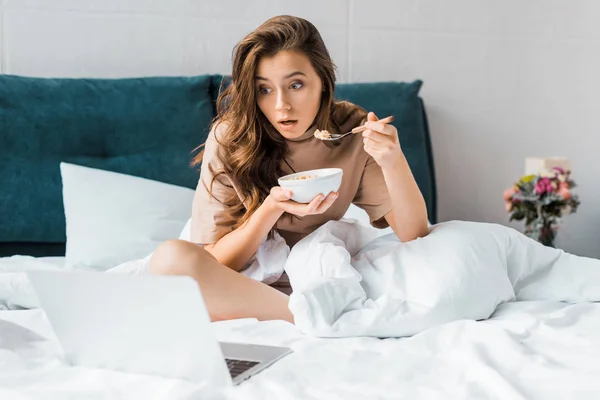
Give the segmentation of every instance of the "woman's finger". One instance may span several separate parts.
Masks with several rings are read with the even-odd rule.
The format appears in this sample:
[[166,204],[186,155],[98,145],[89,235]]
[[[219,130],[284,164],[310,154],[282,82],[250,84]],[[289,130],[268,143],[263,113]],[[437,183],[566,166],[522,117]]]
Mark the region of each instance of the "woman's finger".
[[382,143],[389,139],[389,137],[385,135],[375,131],[368,129],[362,132],[362,134],[363,138],[367,138],[372,140],[375,142],[380,142]]
[[274,199],[281,202],[290,200],[292,195],[292,191],[288,189],[284,189],[278,186],[272,187],[270,193],[273,198]]
[[318,194],[307,206],[307,214],[312,214],[314,213],[325,198],[322,194]]
[[316,211],[316,212],[320,214],[324,212],[331,207],[331,206],[339,196],[339,192],[332,192],[328,194],[328,195],[321,203],[318,207]]
[[383,142],[379,142],[374,140],[370,138],[364,138],[363,141],[364,145],[369,148],[374,150],[378,150],[379,149],[385,145]]
[[369,121],[364,124],[367,128],[367,130],[370,130],[375,131],[388,136],[395,134],[396,131],[394,126],[392,125],[379,122],[375,121]]

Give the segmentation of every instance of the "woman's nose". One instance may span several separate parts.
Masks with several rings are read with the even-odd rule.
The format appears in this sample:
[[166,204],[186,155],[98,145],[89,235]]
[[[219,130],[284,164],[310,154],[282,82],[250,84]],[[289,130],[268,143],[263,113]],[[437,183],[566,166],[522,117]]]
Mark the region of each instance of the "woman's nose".
[[277,95],[276,110],[277,111],[290,110],[291,106],[288,100],[285,95],[281,92]]

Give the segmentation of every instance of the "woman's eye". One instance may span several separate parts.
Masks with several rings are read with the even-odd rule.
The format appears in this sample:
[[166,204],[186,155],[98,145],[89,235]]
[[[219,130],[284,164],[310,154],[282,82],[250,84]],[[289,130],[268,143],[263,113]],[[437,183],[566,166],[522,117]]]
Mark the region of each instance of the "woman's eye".
[[302,88],[303,84],[300,82],[295,82],[290,85],[290,88],[294,90],[298,90],[298,89]]
[[261,94],[265,95],[270,93],[271,91],[271,89],[264,87],[260,87],[258,90],[260,94]]

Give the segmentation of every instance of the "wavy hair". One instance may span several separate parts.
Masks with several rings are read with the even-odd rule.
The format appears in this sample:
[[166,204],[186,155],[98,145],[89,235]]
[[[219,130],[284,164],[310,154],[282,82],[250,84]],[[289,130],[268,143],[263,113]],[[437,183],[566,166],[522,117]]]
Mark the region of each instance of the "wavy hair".
[[[278,177],[283,175],[281,165],[285,158],[288,150],[286,141],[271,124],[257,105],[255,77],[260,59],[272,57],[281,51],[295,51],[306,55],[322,82],[323,87],[319,110],[312,125],[333,132],[338,132],[341,125],[357,112],[366,115],[363,109],[346,102],[334,102],[335,76],[335,66],[325,45],[316,27],[307,20],[292,16],[277,16],[266,21],[235,46],[233,53],[231,83],[219,95],[217,101],[217,116],[211,128],[215,129],[218,124],[224,124],[216,139],[220,146],[218,156],[224,166],[222,171],[213,171],[214,178],[208,190],[211,194],[214,181],[223,175],[236,184],[242,198],[216,199],[228,207],[234,229],[238,227],[250,217],[268,196],[272,187],[276,186]],[[193,166],[202,163],[203,150],[193,159]],[[325,142],[331,146],[339,145],[331,142]]]

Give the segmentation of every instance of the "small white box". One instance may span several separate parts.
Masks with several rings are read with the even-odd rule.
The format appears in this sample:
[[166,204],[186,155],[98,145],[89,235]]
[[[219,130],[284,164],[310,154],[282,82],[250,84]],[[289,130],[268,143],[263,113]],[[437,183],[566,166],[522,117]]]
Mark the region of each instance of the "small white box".
[[542,158],[528,157],[525,161],[525,175],[538,174],[551,171],[551,169],[555,167],[559,167],[569,171],[571,170],[571,163],[569,159],[564,157]]

